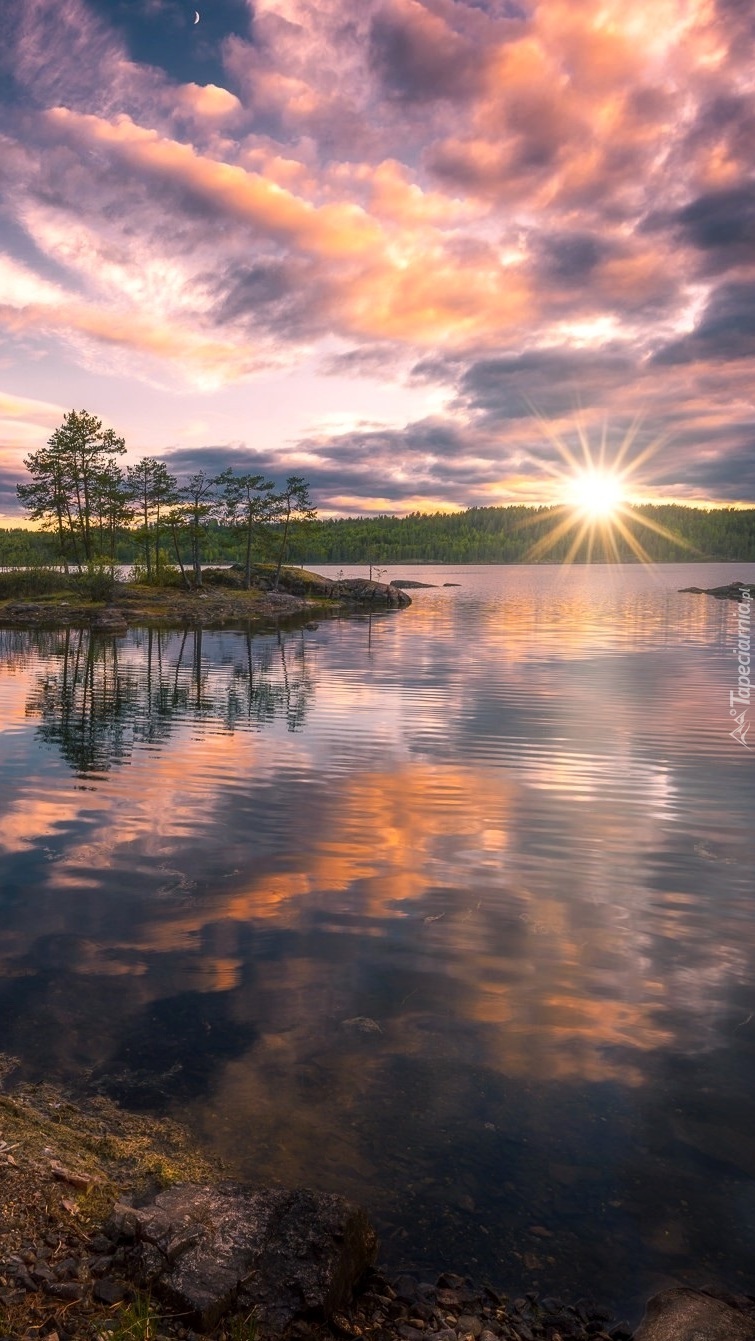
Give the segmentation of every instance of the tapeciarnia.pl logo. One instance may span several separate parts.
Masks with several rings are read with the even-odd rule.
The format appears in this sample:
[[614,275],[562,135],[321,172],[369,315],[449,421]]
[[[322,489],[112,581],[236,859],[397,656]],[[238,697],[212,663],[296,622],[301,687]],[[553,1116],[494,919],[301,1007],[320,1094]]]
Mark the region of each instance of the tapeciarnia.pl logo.
[[751,615],[753,596],[752,587],[741,587],[741,599],[738,604],[736,640],[733,652],[738,662],[737,692],[730,691],[730,716],[736,720],[736,728],[728,734],[747,749],[753,748],[748,742],[747,737],[751,724],[748,717],[751,700]]

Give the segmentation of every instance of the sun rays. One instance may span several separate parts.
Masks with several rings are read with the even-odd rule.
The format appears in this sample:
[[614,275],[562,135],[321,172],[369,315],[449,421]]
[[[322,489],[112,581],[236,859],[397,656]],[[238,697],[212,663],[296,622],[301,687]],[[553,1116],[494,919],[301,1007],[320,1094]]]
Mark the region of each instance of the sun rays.
[[608,426],[604,423],[597,449],[593,449],[582,423],[575,421],[576,451],[533,406],[533,412],[549,442],[556,450],[558,461],[552,464],[543,463],[563,500],[552,507],[552,526],[532,545],[527,557],[531,560],[545,559],[568,540],[568,549],[557,557],[560,562],[570,563],[578,561],[621,562],[624,547],[641,563],[650,564],[654,561],[636,534],[638,526],[671,540],[682,548],[693,549],[689,543],[638,508],[642,505],[632,501],[633,495],[647,487],[648,479],[645,473],[648,463],[667,439],[659,436],[642,445],[639,440],[641,420],[636,417],[616,448],[609,446]]

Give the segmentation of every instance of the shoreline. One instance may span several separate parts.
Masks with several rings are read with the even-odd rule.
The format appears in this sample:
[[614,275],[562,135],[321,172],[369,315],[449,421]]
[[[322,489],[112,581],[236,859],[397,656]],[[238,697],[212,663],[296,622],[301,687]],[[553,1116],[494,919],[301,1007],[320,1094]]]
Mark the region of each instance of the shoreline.
[[[713,1289],[678,1287],[653,1296],[636,1331],[593,1299],[564,1300],[524,1290],[515,1297],[487,1281],[474,1281],[460,1264],[429,1281],[405,1271],[391,1274],[375,1263],[379,1244],[364,1212],[334,1194],[229,1183],[227,1167],[203,1154],[192,1137],[176,1121],[130,1113],[101,1095],[76,1096],[50,1083],[12,1083],[17,1060],[0,1054],[0,1175],[4,1212],[0,1227],[0,1341],[278,1341],[423,1341],[494,1341],[660,1341],[751,1341],[755,1334],[755,1297],[728,1295]],[[229,1263],[244,1233],[258,1234],[261,1207],[266,1247],[250,1273],[235,1263],[236,1284],[229,1285]]]
[[[593,1300],[543,1300],[531,1292],[512,1299],[488,1283],[475,1283],[462,1270],[442,1272],[435,1282],[423,1281],[405,1272],[392,1276],[375,1264],[359,1271],[358,1289],[335,1309],[311,1310],[280,1329],[241,1316],[233,1306],[205,1327],[196,1319],[182,1320],[159,1294],[139,1287],[133,1263],[133,1232],[121,1232],[130,1214],[143,1223],[154,1220],[155,1204],[192,1189],[205,1193],[228,1189],[228,1169],[207,1158],[174,1120],[129,1113],[105,1097],[74,1098],[51,1083],[8,1085],[0,1080],[0,1173],[4,1210],[0,1233],[0,1337],[13,1339],[120,1338],[179,1341],[207,1335],[221,1341],[261,1341],[261,1336],[291,1336],[300,1341],[337,1341],[346,1337],[391,1341],[419,1341],[422,1331],[441,1341],[588,1341],[631,1341],[632,1332]],[[150,1312],[151,1330],[128,1332],[139,1310]],[[0,1071],[12,1076],[16,1059],[2,1057]],[[259,1194],[281,1198],[280,1188]]]
[[94,632],[124,637],[129,627],[215,628],[237,626],[260,629],[302,617],[328,617],[355,611],[368,612],[406,608],[412,599],[394,585],[362,579],[330,579],[306,570],[288,568],[281,570],[279,589],[273,589],[273,574],[266,566],[258,565],[253,572],[253,586],[246,590],[237,569],[207,569],[203,574],[203,586],[197,590],[114,581],[106,599],[83,599],[71,584],[52,593],[36,596],[22,592],[0,599],[0,626],[18,629],[90,628]]

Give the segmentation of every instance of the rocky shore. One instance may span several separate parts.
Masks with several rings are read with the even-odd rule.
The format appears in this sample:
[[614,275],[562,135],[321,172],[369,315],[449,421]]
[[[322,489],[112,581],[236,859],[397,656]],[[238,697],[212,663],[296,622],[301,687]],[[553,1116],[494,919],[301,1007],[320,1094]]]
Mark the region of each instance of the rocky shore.
[[17,628],[89,627],[96,632],[123,637],[130,626],[156,625],[182,627],[264,626],[307,615],[311,618],[353,610],[398,609],[412,604],[409,596],[394,586],[365,579],[332,580],[301,569],[283,569],[276,589],[272,568],[261,564],[253,570],[251,589],[247,590],[239,567],[204,570],[202,588],[190,590],[175,586],[158,587],[115,581],[107,600],[85,600],[68,588],[44,597],[11,597],[0,601],[0,625]]
[[[0,1341],[195,1341],[208,1336],[218,1341],[346,1341],[352,1337],[383,1341],[491,1341],[631,1341],[632,1330],[593,1300],[540,1297],[531,1292],[513,1298],[488,1283],[474,1283],[461,1269],[426,1281],[408,1273],[391,1277],[375,1265],[380,1246],[365,1212],[336,1195],[299,1189],[251,1188],[228,1180],[225,1170],[207,1161],[173,1122],[128,1114],[100,1096],[76,1103],[51,1086],[22,1086],[0,1094]],[[755,1341],[755,1299],[677,1288],[652,1299],[634,1341]]]

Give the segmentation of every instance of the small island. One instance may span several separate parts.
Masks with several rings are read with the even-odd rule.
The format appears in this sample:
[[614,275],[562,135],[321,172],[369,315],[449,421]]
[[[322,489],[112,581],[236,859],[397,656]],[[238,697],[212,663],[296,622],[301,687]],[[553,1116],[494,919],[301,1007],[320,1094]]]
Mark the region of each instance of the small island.
[[92,575],[54,571],[6,573],[0,576],[0,624],[15,628],[89,627],[96,633],[124,636],[130,626],[219,627],[231,625],[262,628],[284,621],[330,617],[346,611],[397,609],[411,605],[411,597],[394,585],[361,578],[332,579],[302,569],[262,564],[251,566],[249,587],[242,565],[203,570],[201,586],[188,586],[174,580],[160,584],[117,580],[108,569]]

